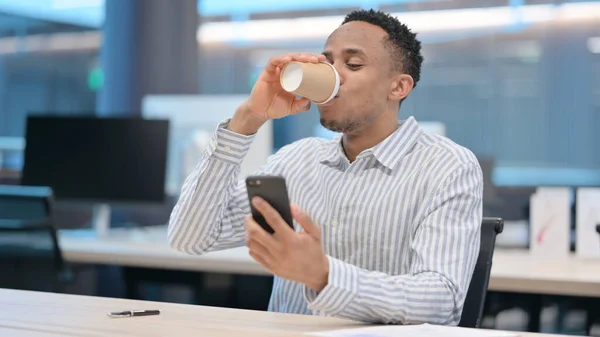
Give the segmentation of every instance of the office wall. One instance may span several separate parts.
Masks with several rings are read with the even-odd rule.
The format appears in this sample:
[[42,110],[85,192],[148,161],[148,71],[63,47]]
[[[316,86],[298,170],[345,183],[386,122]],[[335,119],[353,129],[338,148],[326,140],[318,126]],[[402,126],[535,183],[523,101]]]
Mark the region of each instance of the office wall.
[[422,82],[404,107],[402,114],[414,114],[418,119],[438,119],[446,124],[449,137],[470,148],[476,153],[494,156],[499,164],[548,167],[571,167],[600,169],[600,151],[596,148],[600,141],[600,107],[597,103],[599,84],[597,80],[600,55],[588,51],[587,40],[598,32],[599,24],[565,25],[552,24],[531,29],[518,34],[510,34],[485,37],[428,46],[426,52],[432,60],[425,65]]
[[26,115],[31,112],[42,112],[46,111],[67,114],[81,113],[87,111],[93,113],[95,106],[96,95],[87,85],[88,74],[94,63],[95,57],[93,53],[62,53],[57,54],[19,54],[4,56],[0,56],[0,136],[23,136]]

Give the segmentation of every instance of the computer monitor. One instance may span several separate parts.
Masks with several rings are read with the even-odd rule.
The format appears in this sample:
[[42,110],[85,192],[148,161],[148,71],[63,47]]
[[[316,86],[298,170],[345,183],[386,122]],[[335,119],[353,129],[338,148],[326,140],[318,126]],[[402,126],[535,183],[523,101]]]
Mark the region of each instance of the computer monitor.
[[101,221],[105,223],[95,225],[99,231],[104,231],[109,227],[110,211],[108,204],[119,203],[162,203],[165,199],[165,183],[169,126],[168,120],[146,120],[141,118],[52,116],[30,116],[27,120],[25,141],[24,162],[21,181],[22,185],[35,186],[48,186],[53,189],[56,200],[82,201],[96,203],[94,222]]

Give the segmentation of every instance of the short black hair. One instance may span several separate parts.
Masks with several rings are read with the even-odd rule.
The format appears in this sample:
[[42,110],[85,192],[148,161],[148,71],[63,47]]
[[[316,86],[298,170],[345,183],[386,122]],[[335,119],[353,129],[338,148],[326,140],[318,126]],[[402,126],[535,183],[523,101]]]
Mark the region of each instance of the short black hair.
[[346,16],[342,24],[354,21],[359,21],[366,22],[379,27],[386,31],[388,36],[385,42],[386,46],[390,51],[393,62],[393,69],[397,71],[401,71],[408,74],[413,77],[415,87],[420,78],[421,66],[423,61],[423,57],[421,53],[421,43],[416,37],[417,34],[412,32],[406,25],[401,23],[398,19],[386,13],[372,9],[368,10],[357,10],[350,13]]

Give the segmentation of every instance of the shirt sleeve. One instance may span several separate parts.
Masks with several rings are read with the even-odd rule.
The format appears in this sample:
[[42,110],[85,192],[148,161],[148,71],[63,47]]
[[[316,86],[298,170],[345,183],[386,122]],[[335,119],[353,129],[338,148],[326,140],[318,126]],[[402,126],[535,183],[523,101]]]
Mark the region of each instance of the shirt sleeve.
[[254,135],[249,136],[238,134],[226,129],[230,120],[228,119],[219,124],[208,147],[194,170],[185,180],[178,201],[173,210],[169,219],[168,234],[170,245],[178,250],[186,253],[199,255],[205,252],[241,246],[244,244],[244,232],[243,219],[250,211],[244,182],[238,180],[241,165],[254,139]]
[[376,323],[411,324],[425,323],[449,325],[457,325],[460,319],[465,298],[479,252],[482,211],[483,178],[479,164],[471,163],[460,166],[443,181],[427,203],[425,215],[417,227],[410,251],[412,263],[409,274],[401,275],[391,275],[362,269],[329,256],[329,269],[328,284],[319,294],[305,286],[304,293],[309,308],[317,313]]

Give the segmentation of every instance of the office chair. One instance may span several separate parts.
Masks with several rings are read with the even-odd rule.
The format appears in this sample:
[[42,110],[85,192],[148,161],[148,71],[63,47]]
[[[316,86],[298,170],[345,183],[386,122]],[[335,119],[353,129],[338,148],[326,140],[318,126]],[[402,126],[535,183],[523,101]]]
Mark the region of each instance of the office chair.
[[62,292],[64,285],[72,280],[72,273],[66,269],[53,223],[49,219],[39,220],[0,220],[0,273],[5,277],[0,278],[0,287],[25,290]]
[[0,219],[11,220],[37,220],[50,218],[52,214],[53,196],[52,188],[40,186],[0,185]]
[[6,275],[0,279],[0,287],[29,290],[50,291],[56,292],[62,290],[62,286],[73,280],[73,273],[66,268],[57,238],[56,230],[52,219],[53,193],[52,189],[48,187],[7,185],[0,185],[0,275]]
[[482,221],[480,249],[474,272],[470,283],[465,301],[459,326],[464,327],[476,328],[480,327],[482,318],[492,265],[493,254],[496,240],[496,236],[502,232],[504,223],[502,218],[483,218]]
[[[587,315],[586,322],[586,331],[588,335],[593,336],[600,336],[597,332],[592,335],[592,329],[594,325],[598,325],[600,316],[600,309],[598,306],[596,300],[592,301],[587,301],[586,314]],[[595,226],[596,232],[600,235],[600,223]]]

